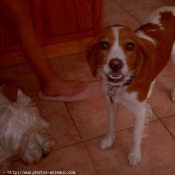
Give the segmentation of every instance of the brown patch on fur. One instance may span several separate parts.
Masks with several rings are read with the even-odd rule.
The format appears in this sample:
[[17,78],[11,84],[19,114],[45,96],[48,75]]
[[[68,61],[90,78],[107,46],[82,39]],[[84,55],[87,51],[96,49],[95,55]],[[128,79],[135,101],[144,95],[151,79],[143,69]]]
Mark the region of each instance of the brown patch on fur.
[[144,41],[146,42],[140,42],[140,48],[137,52],[137,58],[135,71],[135,75],[133,79],[131,84],[128,86],[127,91],[131,93],[132,92],[137,92],[138,94],[138,100],[140,101],[144,101],[146,98],[149,91],[150,85],[152,81],[156,78],[156,74],[155,70],[156,68],[154,62],[154,55],[155,51],[153,45],[149,43],[148,45],[148,41]]
[[156,43],[157,44],[153,47],[152,43],[144,39],[140,39],[140,52],[138,60],[138,67],[136,70],[136,75],[133,80],[131,85],[127,88],[128,92],[138,92],[138,100],[141,101],[145,100],[147,96],[150,86],[151,83],[158,75],[164,68],[168,62],[171,56],[172,48],[173,44],[175,40],[175,33],[174,29],[175,23],[175,18],[172,14],[171,12],[165,12],[161,13],[160,23],[161,23],[164,30],[160,30],[162,29],[156,24],[149,23],[144,25],[140,27],[137,31],[143,31],[146,35],[151,37]]
[[[112,46],[115,40],[115,38],[111,27],[105,27],[100,33],[90,44],[87,50],[87,56],[90,67],[91,66],[93,73],[94,76],[98,75],[97,74],[97,70],[103,65],[106,63],[107,54],[110,52],[110,46]],[[102,41],[106,41],[110,44],[109,49],[105,50],[101,50],[100,48],[100,44]]]

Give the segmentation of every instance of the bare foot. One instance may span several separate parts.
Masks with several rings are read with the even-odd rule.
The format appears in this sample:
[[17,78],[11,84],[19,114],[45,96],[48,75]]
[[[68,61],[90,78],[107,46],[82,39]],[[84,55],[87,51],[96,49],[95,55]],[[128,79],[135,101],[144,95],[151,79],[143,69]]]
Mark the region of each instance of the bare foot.
[[46,84],[41,87],[41,91],[44,95],[49,96],[71,96],[79,93],[84,91],[87,87],[88,86],[87,83],[84,82],[74,81],[59,79],[56,80],[58,81],[53,81]]

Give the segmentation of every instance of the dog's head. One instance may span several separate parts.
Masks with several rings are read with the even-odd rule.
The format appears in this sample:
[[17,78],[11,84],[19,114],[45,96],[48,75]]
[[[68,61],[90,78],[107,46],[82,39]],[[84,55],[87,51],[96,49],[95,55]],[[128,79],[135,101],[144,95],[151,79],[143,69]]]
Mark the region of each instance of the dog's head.
[[0,155],[2,154],[1,159],[0,157],[0,162],[6,161],[10,156],[17,155],[27,164],[31,164],[37,162],[42,158],[49,154],[52,148],[55,143],[55,141],[47,132],[49,125],[40,115],[39,110],[31,101],[30,97],[26,96],[21,90],[18,90],[16,103],[15,101],[7,105],[4,109],[1,117],[0,118],[0,144],[1,142],[0,151]]
[[18,108],[19,106],[21,112],[20,115],[25,117],[21,118],[21,128],[24,127],[23,130],[24,131],[19,147],[21,159],[27,164],[31,164],[37,162],[42,158],[48,155],[53,147],[54,143],[55,145],[55,140],[48,134],[47,130],[49,126],[47,122],[41,118],[38,108],[32,103],[30,101],[30,97],[27,97],[22,91],[18,90],[17,96],[17,100]]
[[146,58],[151,56],[151,49],[150,52],[147,45],[147,41],[143,42],[143,39],[139,37],[136,33],[129,28],[128,27],[116,25],[117,26],[112,26],[104,28],[99,34],[91,43],[88,48],[87,52],[87,56],[89,61],[90,66],[92,67],[93,73],[95,76],[99,72],[103,79],[109,82],[109,84],[116,85],[123,85],[131,80],[134,75],[140,78],[143,76],[143,71],[149,71],[147,66],[147,70],[146,69],[147,64],[144,66],[143,62],[146,62]]
[[25,135],[25,139],[24,137],[23,140],[21,144],[20,151],[20,156],[22,160],[25,164],[32,164],[37,162],[41,159],[45,157],[49,154],[55,143],[55,141],[47,132],[47,130],[43,129],[36,131],[33,132],[32,130],[28,133]]

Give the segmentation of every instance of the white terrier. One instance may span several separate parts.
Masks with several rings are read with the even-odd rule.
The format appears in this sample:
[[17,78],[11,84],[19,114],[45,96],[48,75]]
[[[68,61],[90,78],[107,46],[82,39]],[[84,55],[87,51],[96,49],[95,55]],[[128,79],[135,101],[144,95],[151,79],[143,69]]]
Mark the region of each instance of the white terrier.
[[49,125],[46,121],[41,118],[38,108],[31,102],[30,97],[28,97],[19,89],[17,93],[17,98],[16,102],[12,102],[3,95],[0,88],[0,170],[6,170],[10,164],[11,160],[16,156],[20,157],[23,162],[27,164],[31,164],[37,162],[42,158],[48,155],[55,142],[50,136],[47,132],[47,129]]

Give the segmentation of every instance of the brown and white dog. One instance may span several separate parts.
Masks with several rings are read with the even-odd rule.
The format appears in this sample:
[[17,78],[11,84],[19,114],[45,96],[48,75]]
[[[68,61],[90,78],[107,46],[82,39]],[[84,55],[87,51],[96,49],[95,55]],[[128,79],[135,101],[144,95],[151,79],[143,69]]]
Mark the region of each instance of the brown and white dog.
[[[93,40],[88,49],[87,54],[89,61],[95,75],[99,73],[101,77],[101,88],[107,101],[109,108],[109,127],[107,135],[102,140],[100,144],[100,149],[105,149],[111,147],[115,139],[116,123],[118,105],[121,104],[127,108],[133,115],[134,119],[134,129],[131,149],[128,158],[130,165],[136,165],[141,159],[141,154],[140,147],[145,125],[146,119],[148,115],[153,115],[150,107],[146,102],[151,94],[154,83],[157,76],[162,71],[169,61],[170,57],[172,57],[175,63],[175,7],[166,6],[158,9],[152,13],[144,24],[134,32],[128,27],[120,25],[116,25],[104,28],[97,37]],[[173,101],[175,101],[175,87],[171,96]]]

